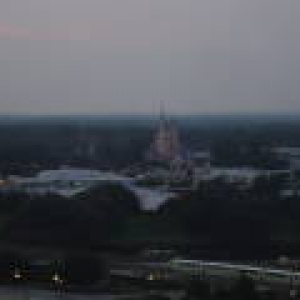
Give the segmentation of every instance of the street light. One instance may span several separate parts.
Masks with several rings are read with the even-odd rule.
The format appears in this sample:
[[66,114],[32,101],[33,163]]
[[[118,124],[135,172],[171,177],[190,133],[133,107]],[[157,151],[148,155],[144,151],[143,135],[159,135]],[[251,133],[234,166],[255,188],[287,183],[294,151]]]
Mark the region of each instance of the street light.
[[22,277],[20,270],[21,269],[15,269],[14,271],[13,278],[18,280],[19,279],[23,278]]
[[52,281],[56,284],[61,284],[59,285],[63,284],[63,280],[58,273],[55,273],[52,277]]

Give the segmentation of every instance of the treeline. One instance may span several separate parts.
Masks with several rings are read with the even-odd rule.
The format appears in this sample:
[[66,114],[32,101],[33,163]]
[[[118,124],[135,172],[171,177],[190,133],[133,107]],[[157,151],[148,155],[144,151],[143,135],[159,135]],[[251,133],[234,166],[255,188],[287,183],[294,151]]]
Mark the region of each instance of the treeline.
[[61,165],[68,164],[72,166],[107,169],[118,168],[127,166],[132,163],[142,160],[151,138],[152,127],[139,122],[135,125],[129,122],[112,124],[111,122],[85,123],[80,121],[64,122],[48,122],[39,120],[28,122],[0,123],[0,139],[1,143],[0,156],[0,174],[6,176],[10,174],[19,175],[31,175],[40,170],[51,168],[56,168]]
[[[0,174],[5,176],[10,174],[21,175],[31,175],[42,169],[55,168],[64,164],[94,168],[101,168],[118,169],[142,161],[151,143],[158,120],[147,120],[136,119],[132,121],[124,119],[112,119],[96,120],[88,122],[79,118],[70,120],[66,119],[59,120],[41,119],[36,119],[24,121],[0,121]],[[232,119],[228,117],[224,119],[220,118],[207,119],[196,118],[190,121],[188,118],[176,119],[184,148],[191,150],[211,149],[214,164],[231,166],[250,165],[262,168],[274,168],[285,167],[284,162],[277,160],[268,149],[273,146],[300,146],[300,124],[298,120],[265,119],[248,118]]]
[[[300,196],[293,196],[283,199],[280,194],[285,179],[278,176],[258,178],[253,185],[247,189],[242,189],[236,184],[230,184],[221,179],[200,184],[197,190],[191,192],[168,201],[156,212],[146,214],[140,211],[139,201],[134,193],[120,185],[110,184],[96,187],[72,198],[67,199],[52,195],[47,195],[42,197],[8,193],[0,195],[0,236],[3,241],[25,244],[35,244],[50,247],[58,247],[83,249],[90,248],[100,249],[108,247],[137,250],[149,246],[177,247],[192,256],[213,259],[275,259],[282,255],[298,256],[298,252],[300,244]],[[138,232],[144,233],[141,237]]]
[[183,230],[186,236],[195,243],[207,242],[211,245],[210,256],[215,255],[222,259],[253,259],[276,258],[281,255],[292,255],[297,256],[300,243],[300,223],[299,219],[300,211],[300,196],[293,196],[283,199],[280,195],[281,185],[285,181],[275,176],[270,178],[264,177],[257,179],[253,186],[246,189],[240,189],[238,185],[227,183],[221,179],[216,181],[203,183],[199,185],[198,189],[190,194],[168,202],[160,208],[160,219],[168,222],[166,226],[171,227],[175,230]]
[[[253,185],[246,189],[241,187],[237,184],[231,184],[221,179],[209,182],[203,182],[196,190],[168,201],[156,212],[146,214],[140,211],[139,201],[135,194],[121,185],[111,184],[99,186],[69,199],[53,195],[40,196],[30,196],[25,194],[11,193],[4,193],[0,195],[0,238],[4,241],[27,245],[35,244],[50,247],[56,247],[86,249],[106,247],[110,245],[115,248],[126,249],[135,249],[129,242],[135,242],[137,248],[141,247],[154,246],[174,247],[184,245],[185,254],[197,257],[212,259],[264,259],[277,258],[282,255],[298,256],[300,244],[300,197],[296,195],[285,198],[281,198],[281,191],[284,186],[286,178],[277,176],[257,178]],[[137,238],[140,231],[144,234]]]
[[28,244],[35,243],[41,245],[58,247],[75,247],[79,249],[99,246],[106,243],[122,234],[126,224],[131,217],[139,213],[139,202],[135,195],[120,185],[109,184],[96,187],[86,192],[68,199],[60,197],[56,195],[36,196],[31,196],[19,194],[2,194],[0,197],[0,233],[2,239],[12,242]]

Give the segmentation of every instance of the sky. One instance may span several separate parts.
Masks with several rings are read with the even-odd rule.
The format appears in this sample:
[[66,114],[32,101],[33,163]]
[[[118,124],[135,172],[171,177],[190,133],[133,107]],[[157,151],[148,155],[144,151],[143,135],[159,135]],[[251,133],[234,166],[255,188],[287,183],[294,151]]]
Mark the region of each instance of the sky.
[[179,114],[300,113],[300,0],[106,0],[0,0],[0,114],[62,115],[69,114],[99,115],[112,114],[154,114],[159,111],[160,103],[164,103],[168,113]]

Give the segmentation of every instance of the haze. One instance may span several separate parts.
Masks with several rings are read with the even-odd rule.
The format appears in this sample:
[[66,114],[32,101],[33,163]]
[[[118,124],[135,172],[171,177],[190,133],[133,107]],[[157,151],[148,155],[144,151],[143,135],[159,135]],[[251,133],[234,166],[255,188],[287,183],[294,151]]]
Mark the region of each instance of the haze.
[[165,103],[169,112],[176,114],[237,113],[300,113],[300,86],[299,82],[300,64],[300,1],[293,0],[120,0],[0,0],[0,114],[151,114],[157,112],[161,101]]

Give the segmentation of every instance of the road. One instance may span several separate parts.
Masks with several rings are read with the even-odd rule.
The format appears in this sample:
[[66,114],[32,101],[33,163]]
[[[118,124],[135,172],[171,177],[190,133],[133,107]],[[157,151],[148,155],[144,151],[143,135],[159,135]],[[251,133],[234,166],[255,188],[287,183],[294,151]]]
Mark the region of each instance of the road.
[[17,287],[19,288],[7,287],[0,287],[0,300],[54,300],[58,299],[71,300],[112,300],[121,299],[116,296],[110,295],[100,295],[68,294],[61,294],[58,292],[53,291],[33,290],[25,288]]

